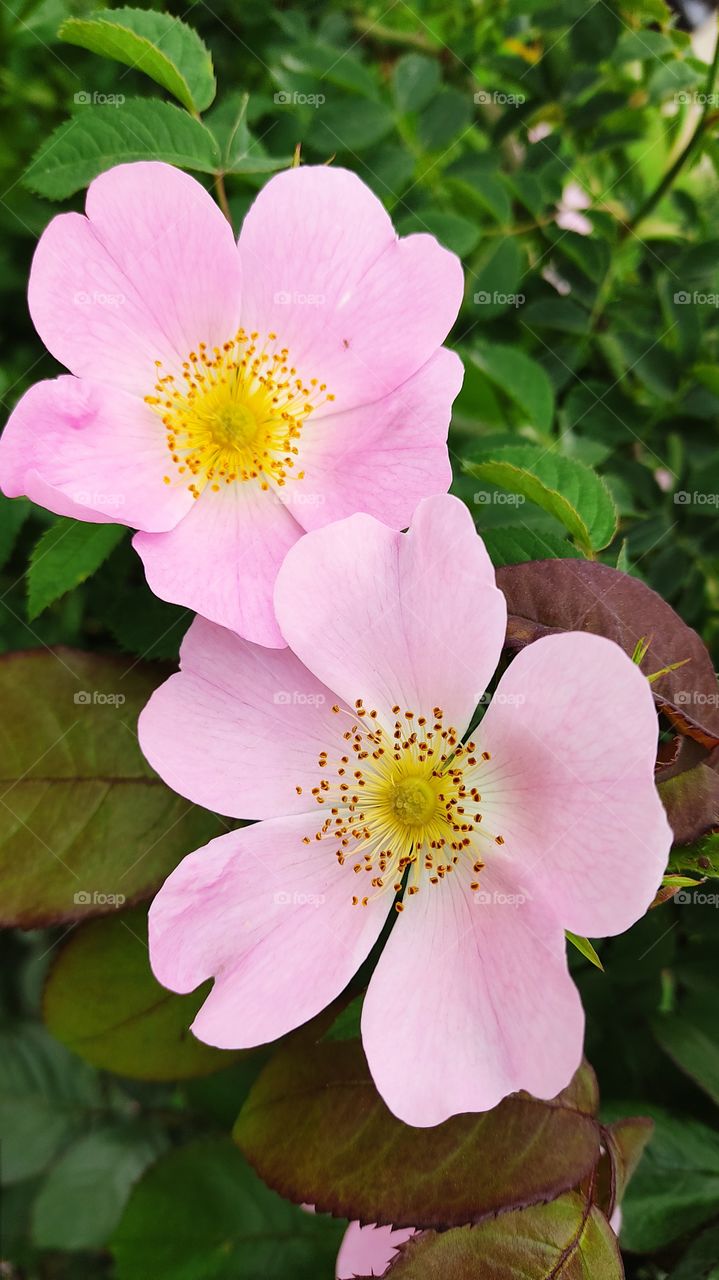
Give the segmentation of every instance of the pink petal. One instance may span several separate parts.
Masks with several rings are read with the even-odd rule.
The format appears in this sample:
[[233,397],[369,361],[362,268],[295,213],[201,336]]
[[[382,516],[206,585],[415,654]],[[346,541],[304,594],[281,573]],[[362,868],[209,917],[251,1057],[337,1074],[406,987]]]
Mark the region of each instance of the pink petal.
[[285,644],[274,617],[272,598],[277,571],[286,553],[303,531],[274,493],[249,482],[224,486],[218,494],[206,488],[185,518],[169,533],[136,535],[132,543],[143,560],[147,580],[153,592],[162,599],[186,606],[259,644],[280,648]]
[[325,841],[303,844],[303,836],[312,834],[317,821],[305,814],[263,822],[222,836],[186,858],[167,880],[152,905],[149,918],[150,956],[156,979],[174,991],[186,993],[214,975],[215,985],[192,1025],[196,1036],[207,1043],[226,1048],[250,1047],[276,1039],[316,1015],[340,993],[366,957],[378,937],[391,904],[385,895],[366,907],[352,907],[353,873],[350,864],[340,867]]
[[386,718],[392,705],[431,715],[435,704],[443,708],[445,724],[464,730],[497,663],[504,638],[506,615],[505,599],[494,585],[494,570],[467,508],[454,497],[444,495],[424,499],[416,509],[409,534],[396,533],[363,513],[306,535],[289,553],[278,576],[274,603],[281,630],[291,648],[314,673],[352,705],[359,698]]
[[142,396],[152,393],[156,378],[155,360],[173,372],[202,339],[211,347],[233,337],[239,324],[240,263],[230,226],[211,197],[195,179],[165,163],[142,162],[115,167],[96,178],[87,192],[86,217],[72,212],[55,217],[42,235],[34,257],[29,286],[29,305],[35,327],[52,354],[75,374],[102,380]]
[[143,753],[169,786],[194,802],[231,817],[256,819],[316,810],[311,791],[319,779],[318,755],[323,749],[341,755],[345,745],[341,737],[346,721],[330,711],[337,698],[306,669],[289,649],[275,650],[253,644],[198,616],[183,639],[180,656],[181,670],[157,689],[139,718],[139,737]]
[[479,769],[475,782],[482,795],[485,823],[506,840],[502,854],[545,898],[565,928],[594,938],[620,933],[641,917],[650,905],[666,867],[672,836],[654,781],[658,726],[650,686],[642,672],[613,641],[587,633],[569,633],[542,638],[520,652],[503,676],[478,733],[478,744],[492,754],[491,761]]
[[384,397],[417,371],[442,344],[457,316],[464,291],[460,261],[429,235],[414,235],[399,241],[379,200],[354,174],[336,167],[313,166],[287,170],[271,179],[256,199],[245,220],[239,240],[244,282],[242,324],[261,333],[276,332],[305,378],[316,377],[337,398],[333,408],[343,410]]
[[396,529],[407,527],[417,504],[423,497],[446,492],[452,479],[446,440],[452,403],[462,385],[463,365],[456,355],[442,347],[410,380],[370,407],[365,406],[310,421],[303,433],[300,463],[305,479],[287,487],[287,498],[296,517],[305,529],[313,529],[353,514],[359,507]]
[[336,1280],[350,1280],[354,1277],[383,1276],[389,1264],[395,1256],[398,1248],[415,1234],[415,1228],[402,1228],[396,1229],[390,1226],[362,1225],[356,1221],[350,1223],[341,1243],[336,1265]]
[[424,884],[417,895],[408,900],[380,958],[363,1004],[362,1039],[375,1084],[391,1111],[407,1124],[424,1127],[438,1124],[455,1113],[489,1110],[510,1093],[523,1088],[538,1098],[552,1098],[566,1086],[581,1061],[584,1021],[580,999],[567,971],[563,930],[541,902],[532,901],[525,886],[506,875],[493,861],[480,875],[481,893],[469,890],[469,876],[459,869],[436,885]]
[[[64,376],[32,386],[16,406],[0,438],[0,483],[6,496],[24,495],[53,511],[87,520],[110,520],[149,530],[171,529],[194,502],[186,487],[176,481],[158,419],[139,398],[95,382]],[[163,476],[171,474],[171,484],[164,484]]]

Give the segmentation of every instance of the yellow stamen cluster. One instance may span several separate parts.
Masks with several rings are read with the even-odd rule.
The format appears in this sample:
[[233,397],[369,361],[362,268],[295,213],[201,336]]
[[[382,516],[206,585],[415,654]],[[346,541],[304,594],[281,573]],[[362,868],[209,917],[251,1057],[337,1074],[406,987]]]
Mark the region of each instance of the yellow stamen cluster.
[[[422,880],[436,886],[462,863],[474,892],[480,888],[478,876],[485,864],[476,852],[479,840],[503,845],[503,837],[491,834],[482,826],[481,795],[471,781],[490,756],[487,751],[479,753],[474,742],[461,742],[455,728],[445,726],[442,708],[434,707],[431,718],[393,706],[394,727],[384,727],[376,710],[366,709],[358,699],[349,727],[342,736],[347,745],[344,753],[330,765],[327,751],[318,756],[319,779],[312,791],[315,801],[329,810],[321,827],[303,842],[330,841],[340,865],[350,862],[356,875],[369,875],[372,893],[352,896],[354,905],[363,905],[387,889],[399,894],[404,885],[407,897],[418,893]],[[401,912],[404,903],[396,902],[396,909]],[[339,705],[331,709],[340,715]]]
[[[335,399],[315,377],[305,382],[291,363],[288,348],[279,346],[276,333],[269,333],[265,342],[260,345],[260,334],[239,329],[232,340],[210,349],[202,342],[183,364],[181,376],[162,372],[162,361],[156,361],[157,379],[153,393],[144,399],[159,415],[166,429],[167,446],[178,473],[186,478],[189,490],[197,498],[206,483],[217,493],[223,484],[257,479],[266,491],[270,481],[282,487],[289,478],[302,479],[303,471],[293,471],[299,450],[297,443],[308,415],[320,405]],[[166,484],[172,483],[170,474],[163,477]]]

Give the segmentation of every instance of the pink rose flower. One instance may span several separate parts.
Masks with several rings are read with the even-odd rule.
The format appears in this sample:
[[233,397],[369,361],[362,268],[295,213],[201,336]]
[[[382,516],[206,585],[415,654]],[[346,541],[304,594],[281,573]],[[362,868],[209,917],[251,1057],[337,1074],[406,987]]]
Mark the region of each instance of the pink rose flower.
[[461,263],[427,234],[398,239],[379,200],[352,172],[324,166],[291,169],[270,179],[247,214],[238,243],[216,204],[197,181],[167,164],[143,162],[116,167],[97,178],[87,192],[86,215],[64,213],[53,219],[38,243],[28,288],[33,323],[48,349],[72,373],[34,385],[17,405],[0,440],[0,487],[7,496],[25,495],[56,513],[96,522],[122,522],[139,530],[134,540],[152,590],[266,646],[284,645],[272,611],[273,585],[282,558],[303,533],[363,509],[398,529],[406,526],[419,498],[446,491],[451,480],[446,441],[451,405],[462,383],[461,361],[441,346],[457,315],[463,290]]
[[658,727],[650,686],[638,668],[614,642],[586,633],[552,634],[523,649],[507,668],[476,732],[467,733],[476,706],[498,663],[505,635],[506,605],[468,509],[447,494],[420,502],[410,532],[402,535],[362,513],[307,535],[290,551],[278,576],[274,604],[288,650],[265,650],[199,618],[184,639],[180,671],[156,691],[139,720],[142,750],[167,783],[194,802],[258,823],[220,837],[182,861],[163,886],[150,911],[150,959],[160,983],[185,993],[212,976],[216,980],[192,1027],[199,1039],[222,1047],[249,1047],[273,1040],[315,1016],[345,988],[391,918],[395,921],[363,999],[362,1036],[372,1076],[390,1110],[412,1125],[435,1125],[454,1113],[490,1109],[515,1089],[549,1100],[568,1084],[581,1059],[584,1021],[579,995],[568,973],[564,930],[594,937],[619,934],[647,911],[665,867],[672,836],[653,779]]

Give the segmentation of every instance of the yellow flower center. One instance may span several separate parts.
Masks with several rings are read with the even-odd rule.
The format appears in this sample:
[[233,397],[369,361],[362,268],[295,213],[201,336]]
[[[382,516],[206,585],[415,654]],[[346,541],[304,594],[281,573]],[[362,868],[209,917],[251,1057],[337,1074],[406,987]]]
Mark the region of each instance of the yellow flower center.
[[[162,372],[162,362],[156,360],[157,376],[154,393],[144,399],[162,419],[172,463],[196,499],[207,483],[216,493],[222,484],[257,480],[265,491],[272,485],[283,486],[289,478],[302,479],[304,472],[294,470],[300,436],[307,417],[319,406],[335,399],[315,377],[304,382],[291,362],[287,347],[279,347],[276,333],[270,333],[261,345],[259,333],[247,333],[241,327],[230,341],[210,349],[202,342],[183,364],[181,377]],[[164,475],[164,482],[171,484],[171,474]]]
[[398,820],[408,826],[423,826],[431,819],[437,809],[437,796],[436,791],[429,782],[419,776],[411,776],[401,781],[393,783],[390,790],[389,803]]
[[[321,828],[303,842],[329,841],[341,866],[351,859],[355,875],[369,875],[372,894],[353,894],[353,904],[364,905],[384,891],[416,895],[422,883],[438,884],[458,868],[467,873],[471,891],[480,889],[478,876],[484,865],[479,849],[490,843],[504,845],[503,837],[486,831],[481,810],[482,797],[474,782],[480,768],[491,758],[487,751],[479,753],[473,741],[462,743],[454,727],[445,727],[442,709],[435,707],[430,718],[396,706],[392,710],[396,718],[391,730],[380,722],[377,711],[366,709],[358,700],[349,727],[342,735],[346,751],[330,764],[329,752],[323,750],[318,759],[319,779],[311,794],[328,811]],[[404,903],[396,901],[396,909],[401,912]],[[341,715],[339,705],[331,709]]]

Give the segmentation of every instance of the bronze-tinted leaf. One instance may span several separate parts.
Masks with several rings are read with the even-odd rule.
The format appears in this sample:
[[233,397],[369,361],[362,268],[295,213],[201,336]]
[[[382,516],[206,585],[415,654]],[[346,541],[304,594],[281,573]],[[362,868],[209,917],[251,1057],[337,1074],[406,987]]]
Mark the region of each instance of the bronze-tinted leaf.
[[585,1064],[566,1091],[547,1104],[520,1093],[509,1097],[491,1112],[458,1116],[430,1129],[412,1128],[399,1121],[387,1109],[374,1087],[359,1040],[293,1044],[276,1054],[260,1075],[236,1121],[235,1140],[266,1182],[291,1200],[314,1203],[318,1210],[370,1222],[423,1227],[445,1227],[476,1222],[502,1211],[554,1198],[581,1182],[599,1159],[599,1130],[595,1118],[598,1100],[594,1072]]

